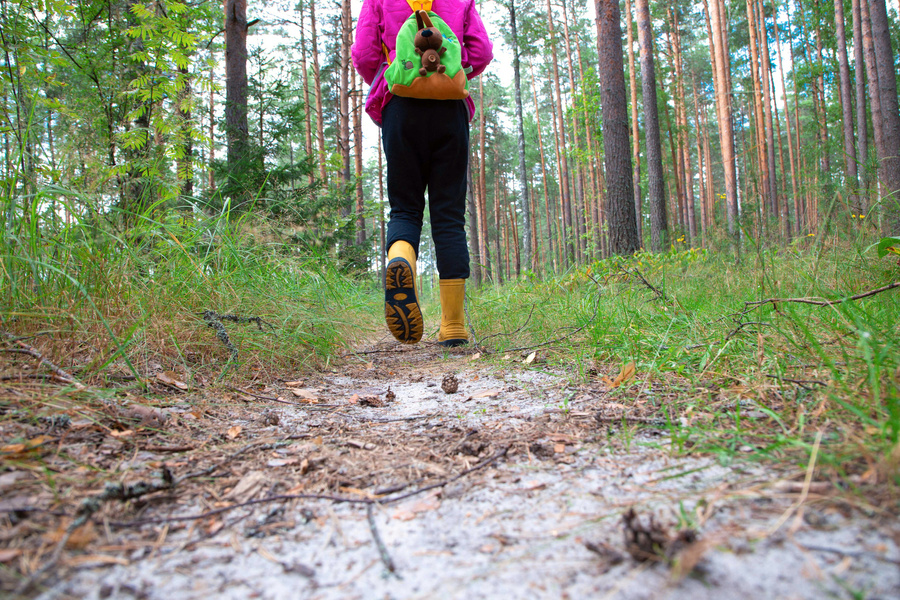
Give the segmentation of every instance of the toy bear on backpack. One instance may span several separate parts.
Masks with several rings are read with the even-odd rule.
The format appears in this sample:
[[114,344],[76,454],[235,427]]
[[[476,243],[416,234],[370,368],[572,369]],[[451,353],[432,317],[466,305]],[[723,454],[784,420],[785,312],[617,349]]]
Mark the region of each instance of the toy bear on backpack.
[[415,50],[417,54],[421,56],[421,67],[418,74],[425,76],[427,72],[445,73],[446,69],[445,65],[441,64],[441,56],[447,51],[443,46],[443,36],[438,29],[434,27],[426,12],[420,10],[415,13],[418,29],[414,39]]
[[[396,37],[393,60],[385,46],[386,64],[384,76],[389,92],[393,95],[419,99],[456,100],[468,97],[468,74],[472,68],[462,66],[462,47],[458,36],[437,13],[429,10],[430,2],[409,1],[412,12],[400,29]],[[422,5],[426,6],[425,10],[417,10]]]

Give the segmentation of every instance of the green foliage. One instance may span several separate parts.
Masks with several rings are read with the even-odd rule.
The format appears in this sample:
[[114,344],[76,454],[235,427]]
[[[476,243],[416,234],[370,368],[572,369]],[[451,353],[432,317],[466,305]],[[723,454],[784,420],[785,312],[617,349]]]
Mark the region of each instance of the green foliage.
[[89,361],[81,364],[79,377],[89,379],[127,368],[137,372],[146,361],[176,361],[200,372],[220,373],[231,357],[199,315],[204,311],[261,317],[275,328],[272,334],[236,327],[231,336],[239,350],[238,367],[243,371],[311,367],[324,361],[351,340],[352,325],[372,313],[367,286],[341,274],[331,259],[284,241],[285,233],[252,216],[233,222],[227,212],[210,217],[200,212],[165,210],[154,207],[126,219],[135,224],[124,233],[116,231],[116,209],[105,215],[95,211],[79,212],[79,206],[97,206],[97,200],[60,188],[44,188],[24,205],[21,198],[2,196],[3,215],[8,216],[0,237],[0,320],[3,330],[19,335],[50,334],[65,356],[83,340],[90,340]]
[[[614,401],[637,410],[650,408],[669,424],[673,449],[720,452],[726,458],[739,453],[806,464],[817,431],[824,433],[819,462],[839,476],[861,475],[872,461],[887,460],[900,437],[900,298],[895,290],[852,301],[843,299],[900,279],[900,268],[892,261],[880,260],[874,248],[865,250],[840,242],[803,250],[764,252],[754,264],[737,265],[705,250],[675,248],[666,254],[640,253],[631,258],[599,261],[556,278],[484,288],[471,295],[469,311],[477,337],[500,355],[522,356],[536,348],[550,364],[558,364],[588,380],[605,372],[612,379],[624,363],[635,362],[638,376],[632,384],[611,391]],[[769,298],[828,299],[838,301],[826,306],[786,300],[758,303]]]

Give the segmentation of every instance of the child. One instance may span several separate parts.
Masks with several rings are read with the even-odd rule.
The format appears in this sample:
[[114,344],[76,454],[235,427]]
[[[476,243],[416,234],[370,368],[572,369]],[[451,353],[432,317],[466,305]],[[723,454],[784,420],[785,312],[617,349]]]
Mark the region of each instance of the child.
[[387,63],[385,53],[393,62],[397,33],[414,10],[435,11],[461,41],[463,67],[470,68],[469,78],[479,75],[492,60],[492,47],[473,0],[364,0],[358,21],[352,55],[354,67],[371,87],[366,103],[366,112],[380,126],[387,164],[387,189],[391,209],[387,233],[388,261],[385,285],[385,312],[388,328],[397,340],[404,343],[417,343],[422,337],[424,325],[416,294],[415,271],[427,189],[433,238],[436,250],[442,312],[438,343],[443,346],[456,346],[468,343],[464,312],[465,280],[469,275],[469,259],[465,229],[465,207],[469,141],[469,122],[474,114],[474,104],[470,96],[464,100],[437,100],[391,96],[383,76]]

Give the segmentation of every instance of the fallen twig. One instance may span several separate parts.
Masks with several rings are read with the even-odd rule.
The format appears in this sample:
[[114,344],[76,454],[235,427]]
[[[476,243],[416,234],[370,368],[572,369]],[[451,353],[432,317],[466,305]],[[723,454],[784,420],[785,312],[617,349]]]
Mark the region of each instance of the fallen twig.
[[900,566],[900,560],[888,558],[872,552],[858,551],[852,551],[839,548],[835,548],[815,545],[798,544],[799,547],[807,551],[831,553],[841,556],[845,556],[853,558],[870,558],[879,561]]
[[217,336],[231,353],[231,359],[234,360],[238,353],[238,349],[231,341],[222,321],[230,321],[238,323],[255,323],[260,331],[265,331],[263,325],[269,326],[274,334],[276,327],[259,317],[245,317],[229,314],[219,314],[214,311],[206,310],[199,314],[207,324],[207,326],[215,330]]
[[27,354],[37,359],[43,364],[50,368],[57,377],[81,390],[87,389],[86,387],[65,371],[43,356],[37,349],[7,333],[3,333],[9,342],[19,346],[19,348],[8,348],[0,349],[0,351]]
[[[125,528],[203,519],[241,508],[275,502],[303,499],[310,500],[328,500],[338,503],[363,504],[371,504],[378,503],[383,505],[395,503],[404,500],[435,488],[443,487],[473,472],[488,466],[507,454],[509,448],[505,447],[490,457],[450,478],[417,489],[397,496],[384,498],[339,496],[327,494],[281,494],[247,501],[192,515],[142,519],[125,522],[108,522],[110,526]],[[176,480],[180,482],[189,477],[184,476]]]
[[824,387],[827,386],[827,383],[819,380],[804,380],[781,377],[781,376],[770,374],[766,374],[765,376],[776,380],[795,384],[807,390],[813,391],[815,388],[807,384]]
[[[802,490],[799,499],[789,507],[778,521],[770,530],[767,534],[772,535],[787,521],[794,512],[799,510],[805,502],[808,496],[817,459],[818,453],[823,434],[821,429],[817,433],[806,472]],[[796,517],[799,519],[802,513],[798,512]]]
[[65,547],[75,530],[87,523],[106,501],[113,500],[125,501],[158,491],[174,487],[176,483],[169,469],[165,465],[161,472],[159,482],[148,483],[143,481],[130,485],[107,483],[104,491],[97,495],[83,500],[77,511],[76,517],[67,528],[65,533],[59,541],[48,561],[17,586],[14,595],[22,595],[43,578],[57,563]]
[[749,302],[745,302],[745,308],[751,309],[770,303],[776,305],[779,303],[798,303],[819,306],[831,306],[870,297],[875,295],[895,288],[900,287],[900,282],[895,282],[876,289],[840,299],[836,300],[830,300],[817,297],[795,298],[769,298],[764,300]]
[[537,304],[533,304],[530,311],[528,316],[523,324],[513,331],[511,332],[502,332],[489,335],[480,340],[479,345],[483,345],[484,342],[492,338],[501,336],[508,337],[515,335],[523,330],[527,325],[530,322]]
[[629,270],[623,266],[620,266],[620,270],[630,275],[636,275],[642,282],[648,288],[657,296],[657,298],[668,304],[675,304],[670,300],[666,294],[651,284],[638,269]]
[[402,578],[396,571],[396,567],[383,542],[378,532],[373,514],[373,504],[369,503],[367,507],[367,518],[372,536],[379,553],[381,559],[387,572],[402,580]]
[[599,312],[599,308],[601,295],[598,289],[597,300],[595,304],[594,312],[590,319],[583,325],[574,329],[566,334],[550,340],[546,342],[530,346],[528,346],[506,349],[505,352],[519,352],[538,348],[548,346],[563,340],[581,331],[594,322]]

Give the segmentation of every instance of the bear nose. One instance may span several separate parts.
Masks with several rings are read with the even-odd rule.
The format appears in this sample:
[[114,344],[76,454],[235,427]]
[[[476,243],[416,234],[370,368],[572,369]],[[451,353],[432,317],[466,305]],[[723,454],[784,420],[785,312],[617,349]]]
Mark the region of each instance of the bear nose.
[[433,31],[429,30],[425,29],[427,30],[423,30],[421,34],[424,37],[430,37],[433,33]]

